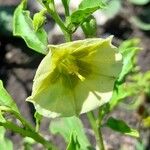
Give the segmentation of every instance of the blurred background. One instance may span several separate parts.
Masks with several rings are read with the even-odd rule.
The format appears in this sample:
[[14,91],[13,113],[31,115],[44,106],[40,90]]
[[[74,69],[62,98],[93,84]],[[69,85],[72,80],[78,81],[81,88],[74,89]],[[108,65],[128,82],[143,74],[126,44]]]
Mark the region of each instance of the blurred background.
[[[31,94],[31,90],[33,78],[36,70],[43,56],[29,49],[21,38],[15,37],[12,34],[12,24],[13,14],[15,7],[19,4],[20,0],[0,0],[0,79],[3,80],[4,84],[6,88],[15,100],[23,116],[27,119],[34,124],[34,120],[33,116],[34,112],[34,107],[30,104],[24,101]],[[137,56],[137,65],[140,69],[140,73],[143,75],[150,70],[150,0],[108,0],[108,5],[107,9],[101,11],[97,11],[94,15],[97,21],[98,29],[97,33],[97,37],[105,37],[109,35],[114,35],[114,43],[118,46],[122,41],[134,38],[138,38],[140,41],[140,46],[142,49]],[[107,128],[107,129],[103,128],[103,133],[106,145],[107,145],[109,150],[150,150],[150,121],[145,125],[141,124],[141,120],[146,117],[150,116],[150,73],[148,73],[149,78],[140,84],[139,81],[142,77],[135,80],[135,86],[140,88],[140,92],[135,96],[133,102],[133,97],[128,98],[113,111],[111,115],[126,121],[130,125],[135,128],[139,129],[141,134],[141,139],[136,139],[116,133]],[[59,28],[52,19],[51,16],[47,16],[48,21],[45,25],[45,29],[47,30],[50,44],[56,44],[64,42],[64,39],[62,33]],[[60,148],[60,150],[64,150],[65,144],[59,136],[52,136],[47,133],[49,122],[45,118],[41,125],[41,132],[53,140]],[[22,141],[20,136],[8,131],[7,136],[14,142],[14,149],[17,150],[21,149]],[[40,10],[41,6],[34,0],[29,0],[28,9],[32,11],[31,15]],[[64,11],[60,0],[56,0],[57,8],[59,13],[62,18],[64,18]],[[84,35],[81,29],[78,29],[74,35],[74,39],[85,39]],[[73,11],[79,4],[80,0],[75,1],[71,0],[70,7]],[[88,132],[89,126],[84,115],[81,116]],[[145,92],[144,87],[146,84],[149,89]],[[94,142],[89,132],[90,139]]]

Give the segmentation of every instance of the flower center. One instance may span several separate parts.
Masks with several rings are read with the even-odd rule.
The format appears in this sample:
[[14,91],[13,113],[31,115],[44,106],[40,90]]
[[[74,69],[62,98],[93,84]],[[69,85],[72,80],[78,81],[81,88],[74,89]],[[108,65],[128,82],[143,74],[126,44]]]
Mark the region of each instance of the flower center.
[[79,73],[79,69],[80,69],[77,63],[77,61],[74,56],[68,55],[68,57],[67,57],[61,61],[60,66],[60,70],[65,73],[67,73],[71,75],[75,75],[82,81],[84,81],[85,77]]
[[53,63],[54,63],[56,67],[52,73],[51,73],[50,77],[51,83],[54,83],[59,80],[60,78],[64,86],[69,88],[73,88],[77,85],[78,81],[84,81],[87,76],[91,73],[91,64],[87,63],[88,62],[83,61],[75,56],[74,55],[63,52],[61,54],[60,51],[58,55],[55,53],[53,56],[54,60]]

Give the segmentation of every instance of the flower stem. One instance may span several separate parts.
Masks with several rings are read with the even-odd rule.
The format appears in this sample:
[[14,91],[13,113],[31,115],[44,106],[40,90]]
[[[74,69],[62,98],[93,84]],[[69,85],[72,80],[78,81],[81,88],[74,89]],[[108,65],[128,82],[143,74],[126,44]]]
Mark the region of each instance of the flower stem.
[[49,3],[45,3],[45,5],[44,3],[45,7],[55,21],[59,26],[61,29],[64,35],[66,41],[68,42],[72,40],[72,34],[70,33],[69,32],[67,28],[62,20],[58,14],[55,7],[55,3],[54,0],[50,0],[52,1]]
[[0,106],[0,110],[4,112],[9,112],[9,113],[14,115],[22,124],[22,125],[28,129],[31,129],[29,130],[34,131],[34,127],[29,123],[17,112],[9,108],[4,106]]
[[36,141],[40,143],[46,148],[50,150],[57,150],[57,149],[51,142],[44,139],[41,135],[36,132],[31,131],[27,130],[24,129],[9,121],[5,121],[7,122],[0,122],[0,126],[2,126],[6,128],[7,129],[9,129],[14,132],[18,133],[24,137],[30,137]]
[[105,150],[103,140],[102,134],[100,128],[100,126],[96,120],[96,119],[93,112],[91,111],[92,112],[88,112],[87,115],[88,119],[95,134],[96,142],[99,148],[99,150]]
[[7,129],[9,129],[15,132],[20,134],[25,137],[30,137],[36,141],[42,144],[44,147],[49,149],[50,150],[56,150],[56,147],[51,143],[53,142],[45,140],[38,132],[37,133],[33,126],[29,123],[17,112],[9,108],[4,106],[0,106],[0,111],[5,112],[7,112],[13,115],[22,123],[23,127],[23,128],[9,121],[1,122],[0,121],[0,126],[4,126]]

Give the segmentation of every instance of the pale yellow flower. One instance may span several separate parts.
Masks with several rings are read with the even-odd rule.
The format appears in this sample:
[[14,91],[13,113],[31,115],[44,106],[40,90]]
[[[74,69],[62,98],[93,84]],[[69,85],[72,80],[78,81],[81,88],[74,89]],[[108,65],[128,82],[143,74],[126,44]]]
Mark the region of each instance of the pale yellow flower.
[[42,61],[38,68],[35,76],[33,85],[32,94],[27,100],[33,103],[36,107],[37,111],[43,115],[51,117],[62,116],[67,116],[78,115],[92,110],[108,102],[111,98],[114,85],[114,83],[120,72],[122,67],[122,59],[121,55],[116,47],[111,44],[112,37],[105,39],[95,38],[76,41],[58,45],[49,45],[49,52]]

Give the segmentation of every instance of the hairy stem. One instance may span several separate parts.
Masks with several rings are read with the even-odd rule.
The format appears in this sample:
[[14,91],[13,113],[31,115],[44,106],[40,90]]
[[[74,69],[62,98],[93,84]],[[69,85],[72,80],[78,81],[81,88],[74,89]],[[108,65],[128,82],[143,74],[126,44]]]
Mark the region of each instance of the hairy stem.
[[17,112],[9,108],[4,106],[0,106],[0,111],[3,112],[7,112],[13,115],[22,123],[23,127],[23,128],[9,121],[4,122],[0,122],[0,126],[2,126],[15,132],[20,134],[25,137],[30,137],[34,139],[36,141],[42,144],[42,145],[50,150],[56,150],[56,148],[52,143],[52,142],[46,140],[37,132],[36,131],[33,126],[29,123]]
[[41,135],[36,132],[31,131],[27,130],[24,129],[9,121],[5,121],[7,122],[0,122],[0,126],[2,126],[6,128],[6,129],[10,129],[12,131],[16,133],[18,133],[24,137],[30,137],[36,141],[40,143],[46,148],[50,150],[57,150],[55,146],[49,141],[45,140]]
[[69,6],[67,1],[66,0],[62,0],[63,5],[65,10],[65,16],[68,17],[70,13],[69,10]]
[[96,141],[97,145],[99,148],[99,150],[105,150],[104,146],[103,139],[99,124],[97,122],[93,112],[88,112],[87,115],[88,119],[95,134]]
[[19,120],[20,120],[20,121],[24,127],[25,127],[31,130],[32,131],[34,131],[34,127],[23,118],[20,114],[13,110],[9,108],[4,106],[0,106],[0,110],[3,112],[8,112],[13,115]]
[[54,0],[50,0],[52,1],[49,3],[45,3],[45,5],[44,3],[45,7],[55,21],[59,26],[63,33],[66,41],[68,42],[72,40],[72,34],[70,33],[69,32],[67,28],[62,20],[58,14],[56,10]]

